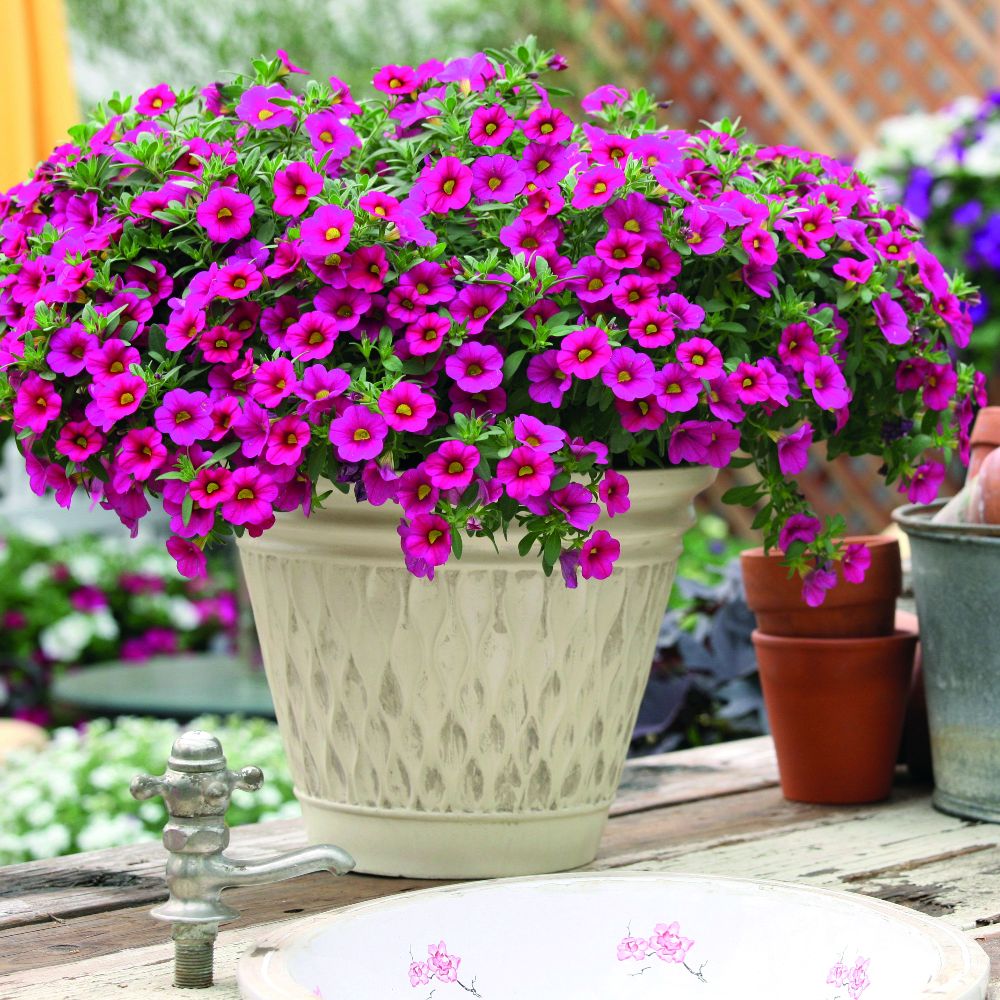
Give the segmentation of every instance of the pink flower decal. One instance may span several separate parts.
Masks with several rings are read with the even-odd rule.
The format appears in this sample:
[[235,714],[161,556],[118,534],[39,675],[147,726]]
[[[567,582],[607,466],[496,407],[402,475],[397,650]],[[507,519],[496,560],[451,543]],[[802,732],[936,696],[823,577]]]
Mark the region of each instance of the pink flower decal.
[[636,937],[630,933],[619,941],[617,948],[617,957],[620,962],[631,961],[641,962],[654,957],[667,964],[682,965],[686,971],[702,982],[706,982],[703,972],[704,964],[696,969],[687,964],[687,954],[695,944],[694,940],[682,936],[679,923],[675,921],[669,924],[660,923],[655,925],[652,933],[646,938]]
[[[826,980],[826,984],[836,988],[837,992],[831,996],[831,1000],[849,1000],[861,1000],[862,996],[871,984],[868,972],[870,958],[863,958],[858,956],[852,966],[847,965],[842,956],[829,970]],[[846,989],[846,993],[840,991]]]
[[433,981],[442,984],[454,984],[472,996],[477,997],[481,996],[476,987],[474,978],[469,985],[464,984],[458,977],[461,958],[448,952],[444,940],[427,946],[428,958],[422,962],[411,960],[407,973],[411,987],[426,986]]

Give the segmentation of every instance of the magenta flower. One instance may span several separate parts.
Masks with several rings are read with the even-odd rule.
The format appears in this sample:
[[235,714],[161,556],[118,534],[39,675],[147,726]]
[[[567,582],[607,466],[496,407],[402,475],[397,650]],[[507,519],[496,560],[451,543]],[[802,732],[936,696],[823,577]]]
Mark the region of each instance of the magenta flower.
[[769,398],[768,379],[766,373],[757,365],[740,362],[735,369],[728,377],[729,382],[736,392],[737,397],[742,403],[751,404],[763,402]]
[[606,237],[598,242],[595,246],[595,254],[610,267],[620,271],[625,269],[637,267],[642,260],[645,243],[641,237],[626,230],[611,230]]
[[572,377],[564,371],[559,362],[557,350],[551,349],[533,357],[528,364],[526,373],[529,381],[528,393],[531,399],[539,403],[546,403],[556,408],[560,407],[563,397],[572,384]]
[[702,255],[713,254],[724,247],[726,224],[717,214],[707,211],[699,205],[689,205],[683,212],[686,228],[685,240],[695,254]]
[[625,185],[625,176],[623,171],[614,166],[598,165],[590,168],[578,177],[571,201],[574,208],[584,209],[606,204]]
[[314,300],[317,309],[327,314],[338,331],[348,331],[355,328],[370,308],[371,298],[367,293],[355,288],[343,287],[345,288],[324,288],[316,296]]
[[729,463],[732,453],[738,449],[740,444],[740,432],[725,420],[717,422],[708,422],[707,427],[706,459],[707,464],[715,468],[725,468]]
[[450,302],[455,298],[456,290],[451,280],[451,271],[435,262],[424,260],[399,276],[399,286],[407,289],[414,303],[427,306]]
[[778,439],[777,446],[780,469],[783,475],[794,476],[804,471],[808,465],[809,455],[809,449],[813,442],[813,426],[807,422],[791,433],[784,435]]
[[778,256],[775,237],[773,233],[758,227],[748,226],[741,233],[741,243],[748,256],[750,264],[755,267],[769,267],[777,262]]
[[142,482],[148,481],[166,462],[169,453],[163,442],[163,437],[160,432],[151,427],[129,429],[122,439],[116,457],[118,467],[135,481]]
[[155,117],[166,113],[176,105],[176,96],[168,85],[164,83],[146,90],[140,95],[136,104],[136,111],[141,115],[149,117]]
[[442,214],[465,207],[471,199],[473,180],[473,171],[454,156],[446,156],[422,172],[419,182],[428,208],[431,212]]
[[265,453],[266,461],[273,465],[297,467],[301,461],[303,453],[311,438],[310,426],[306,421],[294,415],[280,417],[271,427]]
[[943,464],[936,462],[927,462],[917,467],[911,476],[903,478],[899,488],[899,492],[905,492],[911,503],[928,504],[933,503],[946,476],[946,469]]
[[627,478],[614,470],[609,469],[604,474],[599,486],[599,497],[605,505],[609,518],[630,510],[629,485]]
[[330,163],[336,164],[348,156],[351,150],[360,146],[360,141],[356,133],[348,126],[342,123],[333,111],[326,110],[314,113],[308,116],[303,123],[305,130],[309,136],[318,159],[329,155],[328,168]]
[[824,603],[827,591],[836,586],[838,581],[836,573],[826,568],[818,567],[809,571],[803,579],[802,588],[802,596],[805,603],[811,607],[818,607]]
[[284,345],[297,361],[306,361],[317,360],[327,357],[332,351],[339,332],[338,324],[332,316],[320,311],[314,311],[305,314],[288,328],[285,338]]
[[872,306],[876,317],[876,321],[886,340],[891,344],[900,345],[908,342],[912,337],[912,333],[907,324],[906,314],[898,302],[894,301],[887,291],[873,301]]
[[454,355],[449,356],[445,363],[445,373],[462,389],[468,392],[476,392],[493,388],[499,385],[503,377],[503,357],[497,348],[476,342],[470,341],[463,344]]
[[293,95],[280,85],[253,87],[244,92],[236,109],[237,118],[261,130],[268,130],[280,127],[293,127],[297,120],[294,111],[285,104],[275,102],[280,101],[285,102],[294,100]]
[[397,431],[419,433],[425,430],[436,411],[436,405],[432,396],[421,391],[414,383],[401,382],[382,393],[379,399],[379,408],[388,426]]
[[699,379],[713,380],[720,377],[724,371],[723,357],[718,348],[708,339],[695,337],[677,345],[675,352],[678,362],[685,371]]
[[451,439],[443,442],[424,462],[424,467],[434,486],[442,490],[454,489],[463,490],[468,486],[480,461],[479,451],[473,446]]
[[388,427],[383,417],[359,405],[351,405],[338,417],[332,421],[328,436],[335,447],[338,456],[342,462],[358,462],[376,458],[381,454],[383,444],[388,432]]
[[195,543],[187,539],[173,536],[166,541],[166,548],[168,552],[174,559],[181,575],[189,579],[204,578],[207,574],[207,561],[203,550]]
[[450,312],[455,322],[464,324],[468,333],[472,336],[480,334],[489,320],[503,307],[507,300],[507,291],[496,286],[484,284],[466,285],[450,305]]
[[434,484],[428,472],[422,465],[417,468],[406,471],[400,478],[396,498],[408,517],[433,511],[440,495],[440,490]]
[[841,565],[844,579],[851,583],[861,584],[871,563],[871,550],[863,543],[853,543],[846,546]]
[[198,342],[198,347],[205,359],[214,364],[228,364],[236,361],[245,340],[244,336],[226,326],[218,325],[203,332]]
[[166,349],[170,351],[183,351],[193,342],[205,328],[206,320],[206,315],[203,309],[187,303],[181,308],[173,312],[165,328],[166,340]]
[[497,464],[497,477],[504,486],[508,495],[517,500],[538,496],[548,490],[556,470],[555,465],[550,455],[542,450],[523,445],[514,449],[508,457],[501,459]]
[[581,549],[580,558],[580,566],[581,574],[584,579],[605,579],[611,575],[614,565],[621,553],[620,543],[610,535],[608,531],[602,529],[597,531],[585,541]]
[[865,258],[859,260],[854,258],[845,257],[833,265],[833,273],[842,278],[848,286],[855,284],[865,284],[872,273],[875,264],[871,259]]
[[220,465],[204,467],[198,470],[194,479],[188,486],[189,493],[196,504],[202,509],[211,510],[233,498],[235,491],[232,474],[230,470]]
[[337,398],[343,395],[350,387],[350,375],[341,369],[329,369],[319,364],[306,367],[302,378],[294,390],[296,395],[304,402],[299,408],[299,412],[308,419],[315,421],[323,414],[333,408]]
[[40,435],[57,416],[62,409],[62,400],[52,384],[32,371],[19,386],[14,403],[14,429],[18,431],[28,429]]
[[213,282],[212,289],[216,297],[231,300],[244,298],[261,286],[264,277],[251,262],[242,260],[234,260],[219,269]]
[[241,467],[232,472],[231,483],[234,495],[221,505],[223,518],[232,524],[237,525],[264,526],[273,516],[272,503],[278,495],[278,486],[271,476],[253,467]]
[[798,372],[802,372],[806,364],[810,362],[815,363],[820,359],[820,350],[811,327],[808,323],[800,322],[783,327],[778,349],[779,357],[783,363]]
[[157,429],[176,445],[187,446],[207,437],[212,427],[212,420],[208,405],[208,396],[202,392],[190,392],[180,388],[171,390],[165,395],[161,404],[155,411],[154,418]]
[[300,232],[302,254],[312,260],[327,261],[345,248],[350,240],[355,218],[352,212],[334,205],[325,205],[320,207],[307,219],[302,223]]
[[56,332],[50,342],[46,362],[53,371],[59,374],[70,376],[78,375],[84,368],[88,352],[98,347],[98,339],[86,332],[81,324],[75,323]]
[[67,421],[61,429],[55,447],[57,452],[65,456],[72,462],[82,463],[102,449],[105,440],[104,436],[87,420]]
[[702,307],[691,302],[681,294],[672,292],[666,296],[662,303],[662,307],[674,317],[675,327],[680,330],[698,330],[705,320],[705,312]]
[[657,284],[649,278],[638,275],[626,275],[620,279],[612,292],[612,301],[617,307],[630,316],[635,316],[645,310],[654,309],[658,303],[659,291]]
[[107,431],[119,420],[132,414],[138,409],[145,395],[147,388],[145,381],[141,377],[128,373],[123,373],[96,384],[91,389],[97,412],[92,414],[91,407],[86,408],[88,419],[101,429]]
[[379,292],[383,287],[389,266],[385,251],[381,246],[360,247],[350,256],[347,274],[347,282],[350,287],[369,293]]
[[778,277],[772,268],[764,265],[746,264],[741,271],[741,276],[747,287],[757,295],[763,298],[770,298],[773,290],[778,285]]
[[821,522],[815,517],[801,513],[796,513],[789,516],[785,522],[779,534],[778,545],[782,551],[787,552],[791,545],[798,541],[808,544],[815,540],[821,529]]
[[805,363],[803,371],[803,380],[811,390],[816,403],[821,409],[836,410],[847,405],[851,399],[851,393],[847,386],[842,372],[834,360],[825,354],[816,362],[809,361]]
[[943,411],[948,409],[957,389],[958,379],[956,371],[948,364],[941,365],[930,365],[926,373],[923,389],[923,400],[926,407],[931,410]]
[[667,411],[660,406],[654,395],[650,395],[644,398],[628,401],[615,398],[614,405],[620,417],[623,429],[632,433],[647,430],[656,430],[666,421]]
[[547,104],[542,104],[532,112],[522,126],[524,134],[533,141],[552,143],[560,143],[566,141],[572,135],[573,125],[572,119],[559,109]]
[[85,368],[96,380],[126,373],[132,366],[140,363],[141,357],[137,350],[123,341],[115,338],[107,340],[99,347],[95,347],[85,355]]
[[702,388],[699,380],[687,372],[679,363],[668,363],[654,376],[654,383],[656,400],[665,411],[672,413],[689,411],[697,405]]
[[653,363],[648,356],[635,351],[627,347],[612,349],[609,359],[601,371],[602,380],[618,399],[632,400],[650,395],[653,391],[655,369]]
[[428,313],[419,317],[405,329],[405,339],[410,352],[415,356],[419,356],[434,353],[440,349],[451,325],[449,320],[435,313]]
[[672,431],[668,447],[668,456],[671,464],[676,465],[686,462],[693,464],[706,464],[709,444],[711,440],[711,423],[703,421],[687,421],[677,425]]
[[513,428],[515,440],[521,443],[551,454],[561,449],[566,442],[566,434],[562,429],[545,423],[535,417],[525,414],[520,414],[514,418]]
[[294,391],[297,382],[293,364],[286,357],[260,363],[254,374],[250,394],[256,401],[265,407],[272,408]]
[[310,198],[318,194],[323,189],[323,178],[309,167],[307,163],[300,161],[293,161],[275,174],[273,185],[274,197],[273,208],[278,215],[297,217],[301,216],[308,206]]
[[402,542],[403,548],[408,556],[423,561],[431,566],[438,566],[446,563],[451,553],[451,528],[442,517],[432,514],[418,514],[412,518]]
[[232,421],[232,431],[241,442],[241,453],[248,458],[257,458],[263,451],[270,433],[270,420],[267,411],[252,400],[247,400],[242,411],[236,419]]
[[561,511],[569,525],[581,531],[587,531],[600,517],[601,511],[591,492],[581,484],[571,482],[561,489],[551,493],[550,501],[553,509]]
[[504,154],[477,158],[472,167],[472,194],[479,202],[511,202],[524,190],[527,179],[514,157]]
[[226,187],[216,187],[197,208],[196,217],[199,224],[205,229],[209,239],[215,242],[223,243],[235,239],[241,239],[249,234],[254,213],[254,203],[250,197]]
[[388,64],[382,67],[376,74],[372,81],[373,86],[378,90],[391,95],[397,96],[411,93],[417,89],[419,84],[419,79],[416,72],[412,67],[392,64]]
[[654,307],[645,307],[636,313],[629,323],[629,334],[644,347],[651,348],[667,346],[675,340],[674,324],[674,318],[672,314]]
[[599,87],[585,96],[580,102],[581,109],[590,114],[600,114],[605,105],[620,106],[628,100],[629,92],[619,87],[611,85],[605,85]]
[[500,146],[513,132],[516,124],[500,104],[487,107],[479,107],[473,112],[470,122],[470,139],[476,146]]
[[607,333],[598,327],[586,327],[567,335],[562,341],[557,356],[558,367],[565,373],[585,380],[595,377],[610,359],[612,350],[608,342]]

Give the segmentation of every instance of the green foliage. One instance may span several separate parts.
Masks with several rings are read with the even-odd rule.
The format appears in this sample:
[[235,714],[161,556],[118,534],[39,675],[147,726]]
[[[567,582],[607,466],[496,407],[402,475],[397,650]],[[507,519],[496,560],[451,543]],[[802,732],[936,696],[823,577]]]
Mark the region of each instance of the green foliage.
[[[139,773],[162,773],[169,750],[181,727],[174,721],[124,717],[114,722],[94,720],[82,731],[67,728],[56,730],[48,747],[40,751],[21,750],[11,754],[0,767],[0,865],[11,864],[158,839],[166,822],[166,809],[158,797],[139,804],[129,795],[130,778]],[[188,728],[208,730],[219,738],[233,767],[255,764],[263,769],[266,785],[255,794],[235,790],[227,819],[231,826],[299,815],[276,724],[260,719],[206,717],[194,720]]]

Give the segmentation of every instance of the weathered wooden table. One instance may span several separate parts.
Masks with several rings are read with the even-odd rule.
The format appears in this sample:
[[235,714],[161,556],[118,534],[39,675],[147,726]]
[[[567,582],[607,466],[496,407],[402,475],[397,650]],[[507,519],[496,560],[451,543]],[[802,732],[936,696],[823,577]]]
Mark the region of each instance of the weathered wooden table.
[[[944,816],[931,808],[928,787],[909,785],[901,776],[888,803],[863,807],[819,807],[785,802],[776,786],[776,768],[770,739],[762,738],[630,761],[594,869],[629,868],[768,878],[859,892],[917,909],[967,931],[985,946],[995,961],[991,998],[1000,1000],[1000,825],[980,824]],[[162,851],[156,843],[0,869],[0,1000],[62,1000],[179,996],[171,987],[171,950],[167,928],[148,918],[148,907],[165,897]],[[282,921],[436,883],[353,875],[340,879],[321,874],[274,886],[232,891],[226,897],[244,916],[221,931],[216,956],[216,985],[198,994],[207,998],[236,998],[235,962],[262,933]],[[300,823],[284,821],[234,830],[232,853],[249,857],[302,846],[305,836]]]

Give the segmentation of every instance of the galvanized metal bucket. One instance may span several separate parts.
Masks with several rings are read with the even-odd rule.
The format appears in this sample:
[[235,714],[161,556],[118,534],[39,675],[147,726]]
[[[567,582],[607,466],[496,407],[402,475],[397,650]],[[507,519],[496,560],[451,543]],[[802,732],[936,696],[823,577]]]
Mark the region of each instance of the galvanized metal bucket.
[[961,525],[934,523],[931,518],[944,504],[907,505],[892,514],[911,542],[913,584],[919,620],[935,786],[934,805],[945,813],[1000,823],[1000,525]]

